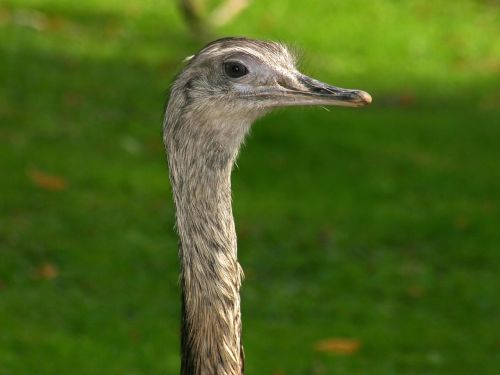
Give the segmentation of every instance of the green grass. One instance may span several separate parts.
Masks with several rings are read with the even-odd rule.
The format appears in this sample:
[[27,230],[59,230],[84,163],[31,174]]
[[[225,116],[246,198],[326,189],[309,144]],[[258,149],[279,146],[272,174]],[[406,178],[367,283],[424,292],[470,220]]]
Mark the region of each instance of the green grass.
[[[235,211],[241,262],[247,274],[243,289],[244,335],[248,374],[497,374],[500,370],[500,275],[500,38],[500,14],[496,1],[393,1],[305,2],[284,1],[254,2],[237,20],[217,32],[221,35],[245,35],[288,42],[302,50],[304,69],[318,78],[341,86],[365,89],[374,96],[374,104],[367,109],[289,109],[275,112],[255,125],[233,175]],[[169,81],[181,67],[180,60],[200,48],[183,25],[173,1],[120,1],[6,0],[0,7],[0,374],[175,374],[178,370],[179,315],[178,266],[173,210],[161,137],[161,117]],[[360,351],[345,356],[316,352],[315,342],[333,337],[361,341]],[[33,170],[63,178],[68,186],[59,192],[41,188],[32,181]],[[55,268],[55,275],[40,270],[48,264]]]

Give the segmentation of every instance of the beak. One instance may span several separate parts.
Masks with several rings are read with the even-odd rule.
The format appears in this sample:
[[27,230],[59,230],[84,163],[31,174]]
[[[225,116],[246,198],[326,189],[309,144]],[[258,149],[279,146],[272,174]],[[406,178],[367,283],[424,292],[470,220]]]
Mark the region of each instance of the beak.
[[355,89],[346,89],[330,85],[319,81],[299,73],[298,73],[295,80],[284,82],[278,82],[279,88],[277,93],[279,97],[277,101],[279,106],[310,105],[329,105],[355,107],[365,106],[372,102],[371,95],[364,91]]

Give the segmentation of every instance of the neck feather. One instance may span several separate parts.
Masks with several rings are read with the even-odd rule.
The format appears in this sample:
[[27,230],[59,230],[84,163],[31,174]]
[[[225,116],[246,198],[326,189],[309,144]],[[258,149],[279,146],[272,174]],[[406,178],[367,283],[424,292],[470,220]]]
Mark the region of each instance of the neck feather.
[[[219,375],[239,375],[243,373],[243,357],[241,343],[241,321],[239,292],[243,273],[237,261],[237,243],[231,203],[231,171],[241,142],[250,124],[212,123],[203,119],[201,113],[194,117],[183,115],[169,116],[168,109],[165,130],[165,141],[169,162],[170,176],[176,208],[177,229],[180,237],[180,247],[182,302],[182,357],[181,374],[188,375],[214,374]],[[193,118],[197,118],[198,122],[194,123]],[[235,128],[241,130],[235,133]]]

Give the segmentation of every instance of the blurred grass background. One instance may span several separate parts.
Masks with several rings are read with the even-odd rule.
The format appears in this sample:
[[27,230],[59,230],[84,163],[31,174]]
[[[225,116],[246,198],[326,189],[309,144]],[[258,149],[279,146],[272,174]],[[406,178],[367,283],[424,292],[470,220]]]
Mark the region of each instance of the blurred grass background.
[[[237,35],[285,41],[301,50],[303,71],[338,86],[364,89],[375,97],[372,107],[361,109],[289,109],[275,112],[255,125],[233,174],[235,215],[239,240],[239,257],[247,276],[242,290],[245,346],[248,374],[500,374],[500,7],[499,1],[361,1],[255,1],[236,19],[217,31],[218,36]],[[161,119],[168,86],[184,58],[201,48],[181,19],[175,1],[143,0],[123,1],[2,0],[0,12],[0,374],[177,374],[179,366],[179,318],[178,263],[173,209],[161,136]]]

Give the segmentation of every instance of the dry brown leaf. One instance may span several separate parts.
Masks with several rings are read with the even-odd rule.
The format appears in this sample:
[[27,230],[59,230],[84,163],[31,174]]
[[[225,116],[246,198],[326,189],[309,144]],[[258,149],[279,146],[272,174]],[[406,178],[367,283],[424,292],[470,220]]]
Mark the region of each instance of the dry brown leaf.
[[40,278],[50,280],[56,278],[58,275],[58,268],[54,264],[47,262],[39,266],[37,270],[37,274]]
[[416,99],[415,94],[409,91],[405,91],[405,92],[400,93],[399,98],[399,102],[400,106],[404,107],[408,107],[414,105],[416,101]]
[[410,297],[417,299],[424,297],[425,293],[425,289],[418,285],[412,285],[407,289],[407,293],[408,293]]
[[63,96],[63,101],[65,106],[69,108],[75,108],[79,106],[82,102],[82,97],[79,93],[72,91],[66,91]]
[[461,213],[454,218],[454,227],[459,230],[463,230],[467,229],[470,223],[469,218]]
[[323,352],[340,355],[351,355],[355,353],[360,349],[361,345],[360,340],[341,338],[332,338],[315,342],[314,349],[318,351]]
[[129,332],[129,338],[134,342],[139,342],[141,339],[142,335],[140,331],[135,329]]
[[67,188],[67,183],[65,179],[59,176],[52,175],[46,174],[46,173],[36,169],[32,169],[28,171],[28,175],[34,184],[39,187],[46,190],[53,191],[59,191],[63,190]]

